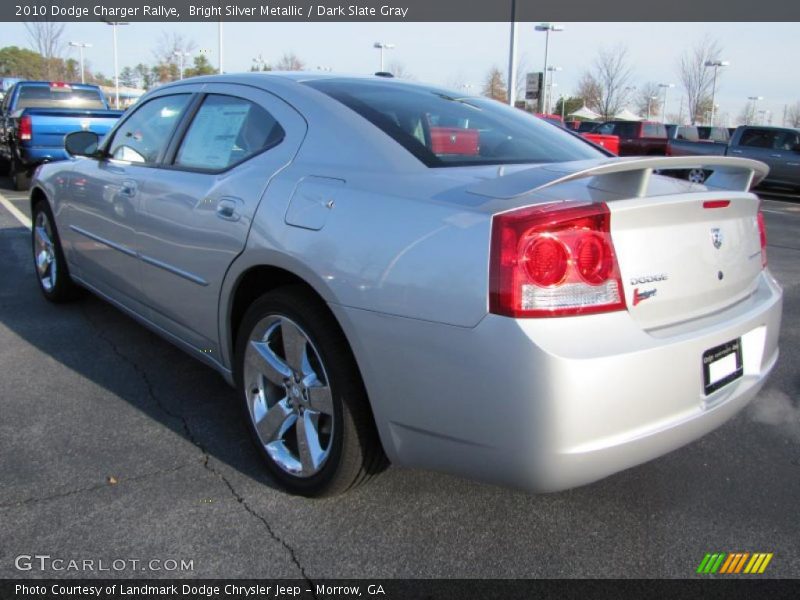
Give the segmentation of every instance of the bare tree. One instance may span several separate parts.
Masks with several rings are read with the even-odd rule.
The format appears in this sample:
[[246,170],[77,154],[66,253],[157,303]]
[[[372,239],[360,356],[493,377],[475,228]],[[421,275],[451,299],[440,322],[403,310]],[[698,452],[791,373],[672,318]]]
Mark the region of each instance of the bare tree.
[[65,27],[65,23],[59,23],[43,20],[38,20],[30,22],[25,22],[24,25],[27,31],[32,46],[44,59],[47,78],[51,80],[55,78],[55,74],[58,60],[64,48],[63,35]]
[[661,104],[659,101],[660,95],[660,89],[657,83],[653,82],[647,82],[640,87],[635,100],[636,102],[635,106],[637,111],[640,115],[649,115],[649,118],[655,118],[660,114]]
[[388,71],[396,78],[410,80],[414,80],[415,76],[408,70],[402,62],[396,61],[392,61],[388,66]]
[[629,91],[628,83],[631,77],[631,69],[628,64],[628,50],[625,46],[620,44],[612,48],[600,48],[593,65],[591,75],[595,82],[599,93],[599,105],[595,110],[606,118],[611,118],[623,108],[628,101]]
[[180,54],[186,55],[188,53],[192,53],[197,47],[195,42],[176,32],[169,33],[164,31],[159,38],[156,46],[153,51],[154,56],[158,64],[169,65],[176,65],[180,63]]
[[600,85],[591,73],[585,71],[578,84],[575,96],[582,99],[584,105],[595,112],[599,112],[601,103],[601,96]]
[[800,101],[797,101],[792,105],[787,108],[786,115],[786,126],[793,127],[800,127]]
[[305,64],[297,55],[292,52],[284,53],[280,60],[275,64],[275,69],[279,71],[300,71],[305,68]]
[[[704,107],[710,106],[711,100],[714,70],[706,67],[706,62],[719,60],[722,49],[719,42],[709,37],[705,37],[690,48],[686,50],[680,59],[678,72],[688,100],[689,118],[692,124],[704,119]],[[717,76],[718,80],[723,70],[718,70]]]
[[483,95],[503,102],[507,102],[507,85],[502,72],[497,66],[492,67],[487,75],[482,91]]

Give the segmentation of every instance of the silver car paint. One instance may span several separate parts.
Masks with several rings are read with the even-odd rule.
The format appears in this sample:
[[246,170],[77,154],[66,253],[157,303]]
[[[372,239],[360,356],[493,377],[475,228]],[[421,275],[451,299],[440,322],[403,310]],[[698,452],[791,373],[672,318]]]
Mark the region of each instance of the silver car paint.
[[[145,207],[134,223],[122,220],[97,229],[117,245],[132,246],[136,255],[126,254],[73,231],[65,241],[70,268],[79,280],[231,379],[233,341],[229,323],[233,291],[247,270],[264,265],[286,269],[308,283],[328,303],[351,344],[368,391],[384,448],[395,463],[438,469],[537,490],[552,490],[588,482],[658,455],[700,436],[729,417],[756,393],[776,359],[782,292],[766,271],[755,278],[749,297],[710,316],[646,331],[626,311],[588,317],[517,320],[487,314],[489,235],[493,215],[518,206],[569,199],[625,202],[623,190],[602,190],[575,179],[539,192],[506,199],[473,194],[476,184],[519,170],[523,167],[426,168],[386,135],[338,103],[293,80],[303,75],[251,75],[204,78],[165,86],[146,96],[227,86],[243,86],[261,99],[268,93],[287,107],[282,121],[288,140],[302,139],[293,160],[273,161],[268,152],[214,177],[168,170],[139,174]],[[747,370],[743,378],[703,400],[698,380],[702,350],[743,335]],[[70,228],[70,213],[61,212],[63,178],[73,181],[97,162],[83,159],[42,167],[35,181],[54,205],[59,232]],[[201,196],[242,198],[243,218],[228,222],[202,213]],[[653,177],[650,192],[674,196],[699,191],[682,181]],[[117,253],[102,270],[91,272],[81,264],[86,253]],[[169,248],[190,242],[199,247],[197,257],[175,255]],[[143,255],[168,264],[171,269],[140,261]],[[172,199],[184,221],[166,213]],[[100,202],[97,192],[80,202]],[[152,227],[159,214],[160,234]]]

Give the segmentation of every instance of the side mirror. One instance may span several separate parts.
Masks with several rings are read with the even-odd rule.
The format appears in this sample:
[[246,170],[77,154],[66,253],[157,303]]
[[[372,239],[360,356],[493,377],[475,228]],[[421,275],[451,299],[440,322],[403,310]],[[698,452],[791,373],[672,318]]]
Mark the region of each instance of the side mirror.
[[96,156],[100,137],[96,133],[89,131],[76,131],[65,136],[64,146],[67,152],[73,156],[82,156],[91,157]]

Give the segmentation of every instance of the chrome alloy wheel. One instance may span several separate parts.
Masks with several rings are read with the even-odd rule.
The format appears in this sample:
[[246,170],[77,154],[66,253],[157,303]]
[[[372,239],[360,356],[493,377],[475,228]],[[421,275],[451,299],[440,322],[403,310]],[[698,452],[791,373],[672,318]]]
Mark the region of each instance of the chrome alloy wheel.
[[40,211],[36,216],[34,228],[34,259],[38,277],[43,288],[47,292],[51,292],[55,287],[58,273],[56,255],[53,239],[53,231],[48,216],[44,211]]
[[321,357],[303,329],[287,317],[280,315],[269,315],[260,321],[253,331],[245,349],[243,376],[249,414],[261,444],[275,464],[290,475],[307,478],[320,472],[331,452],[334,433],[334,421],[332,393]]
[[704,183],[706,179],[706,173],[704,169],[696,168],[692,168],[689,172],[687,177],[689,182],[700,184]]

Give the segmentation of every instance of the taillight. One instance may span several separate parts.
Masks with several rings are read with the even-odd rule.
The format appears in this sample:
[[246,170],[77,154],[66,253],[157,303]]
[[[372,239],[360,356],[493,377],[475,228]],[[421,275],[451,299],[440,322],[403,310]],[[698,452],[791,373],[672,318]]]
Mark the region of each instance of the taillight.
[[30,115],[24,115],[19,119],[18,126],[18,137],[20,141],[26,141],[32,139],[32,121]]
[[760,236],[761,256],[762,268],[767,267],[767,238],[766,227],[763,212],[759,209],[757,216],[758,227]]
[[575,315],[626,309],[620,273],[610,233],[610,213],[606,204],[599,204],[538,207],[529,207],[497,215],[493,218],[490,266],[489,308],[492,313],[514,317],[541,317]]

